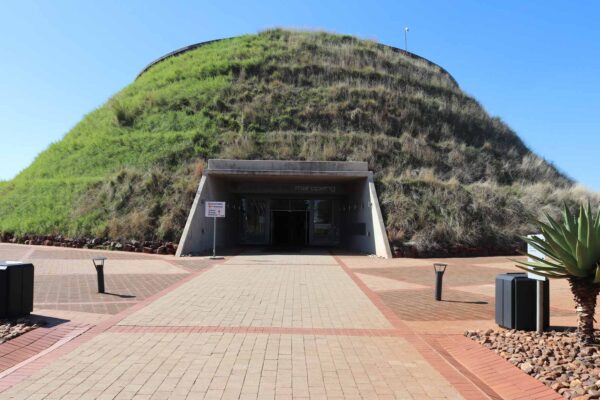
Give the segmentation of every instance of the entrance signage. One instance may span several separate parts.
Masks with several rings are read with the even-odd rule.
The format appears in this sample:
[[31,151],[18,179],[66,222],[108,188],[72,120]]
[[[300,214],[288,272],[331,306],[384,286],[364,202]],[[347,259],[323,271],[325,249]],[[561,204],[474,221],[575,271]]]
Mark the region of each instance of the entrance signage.
[[220,218],[224,218],[225,216],[225,208],[226,204],[225,202],[211,201],[207,201],[205,204],[205,217]]
[[262,183],[254,182],[241,182],[236,184],[235,188],[235,192],[244,194],[253,193],[267,193],[271,195],[276,194],[335,194],[341,191],[339,186],[334,184],[325,185],[321,184],[296,184],[276,183],[266,182]]
[[334,186],[309,185],[308,185],[297,185],[293,187],[294,192],[305,193],[335,193],[336,191],[336,187]]
[[225,218],[225,213],[226,203],[218,201],[207,201],[205,204],[205,217],[213,218],[213,254],[211,259],[222,259],[223,257],[216,256],[216,222],[217,218]]

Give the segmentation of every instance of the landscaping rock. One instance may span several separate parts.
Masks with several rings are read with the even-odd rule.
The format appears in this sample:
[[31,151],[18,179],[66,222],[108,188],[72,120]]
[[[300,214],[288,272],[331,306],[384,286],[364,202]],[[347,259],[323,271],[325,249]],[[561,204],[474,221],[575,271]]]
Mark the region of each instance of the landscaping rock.
[[[595,346],[584,346],[579,344],[574,331],[554,331],[541,333],[510,330],[495,330],[489,329],[479,331],[469,330],[465,332],[466,336],[492,350],[523,371],[542,382],[567,399],[579,400],[600,399],[600,348]],[[596,338],[600,343],[600,334]]]
[[177,249],[177,244],[170,242],[158,240],[149,241],[125,240],[124,239],[110,240],[107,238],[66,238],[60,235],[56,236],[31,236],[27,235],[20,237],[14,237],[8,234],[4,234],[0,238],[0,242],[18,243],[22,243],[30,245],[42,245],[60,247],[99,249],[120,251],[139,252],[161,254],[175,254]]
[[20,318],[18,319],[4,319],[0,320],[0,344],[17,337],[25,333],[38,327],[41,324],[38,322],[34,323],[28,318]]
[[534,370],[534,368],[529,362],[525,362],[520,365],[520,369],[529,374]]

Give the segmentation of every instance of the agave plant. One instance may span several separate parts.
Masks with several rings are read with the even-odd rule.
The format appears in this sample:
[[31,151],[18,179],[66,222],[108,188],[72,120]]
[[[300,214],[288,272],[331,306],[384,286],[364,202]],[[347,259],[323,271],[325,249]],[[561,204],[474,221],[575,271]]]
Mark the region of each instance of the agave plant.
[[539,257],[533,254],[527,254],[534,261],[517,261],[519,268],[553,279],[559,278],[568,279],[577,307],[578,321],[577,334],[580,342],[587,344],[594,342],[594,317],[597,297],[600,291],[600,211],[594,216],[589,202],[587,207],[581,205],[578,216],[572,215],[565,203],[563,213],[563,222],[559,223],[546,214],[547,224],[539,220],[540,230],[544,237],[536,237],[524,238],[532,247],[540,251],[545,257]]

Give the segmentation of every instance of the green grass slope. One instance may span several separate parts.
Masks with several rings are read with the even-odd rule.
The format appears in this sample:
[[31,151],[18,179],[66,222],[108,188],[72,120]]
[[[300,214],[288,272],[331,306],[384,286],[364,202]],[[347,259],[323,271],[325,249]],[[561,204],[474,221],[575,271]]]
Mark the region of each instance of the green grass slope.
[[490,117],[474,99],[462,92],[451,76],[435,65],[387,47],[348,36],[324,33],[275,30],[214,42],[157,63],[101,107],[88,115],[58,142],[39,155],[31,165],[11,181],[0,183],[0,232],[17,234],[61,234],[71,236],[107,236],[112,238],[177,240],[181,232],[206,158],[329,160],[367,160],[375,175],[389,238],[397,247],[409,246],[425,253],[444,253],[450,247],[473,247],[509,251],[517,244],[516,236],[531,229],[527,219],[545,210],[553,214],[561,201],[574,202],[594,195],[574,187],[569,179],[527,149],[517,135],[499,119]]

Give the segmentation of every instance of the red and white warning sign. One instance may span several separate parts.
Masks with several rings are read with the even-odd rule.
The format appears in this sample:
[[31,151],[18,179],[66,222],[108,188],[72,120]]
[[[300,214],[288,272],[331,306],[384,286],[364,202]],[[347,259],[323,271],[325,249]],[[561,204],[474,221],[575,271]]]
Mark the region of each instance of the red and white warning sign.
[[225,208],[226,204],[225,202],[211,201],[207,201],[205,204],[205,217],[220,218],[224,218],[225,216]]

